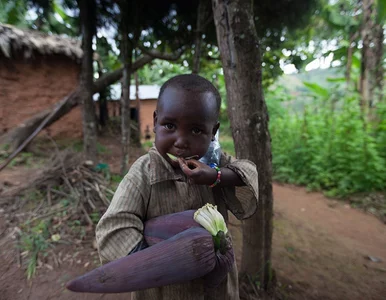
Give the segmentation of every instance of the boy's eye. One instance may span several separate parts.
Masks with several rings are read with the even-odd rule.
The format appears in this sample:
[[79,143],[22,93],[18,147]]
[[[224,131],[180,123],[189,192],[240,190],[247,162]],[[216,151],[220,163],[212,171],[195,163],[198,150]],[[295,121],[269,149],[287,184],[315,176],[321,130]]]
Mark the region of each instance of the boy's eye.
[[198,135],[202,133],[202,130],[198,128],[193,128],[192,131],[193,134]]
[[173,130],[175,127],[173,124],[169,123],[165,124],[164,127],[168,130]]

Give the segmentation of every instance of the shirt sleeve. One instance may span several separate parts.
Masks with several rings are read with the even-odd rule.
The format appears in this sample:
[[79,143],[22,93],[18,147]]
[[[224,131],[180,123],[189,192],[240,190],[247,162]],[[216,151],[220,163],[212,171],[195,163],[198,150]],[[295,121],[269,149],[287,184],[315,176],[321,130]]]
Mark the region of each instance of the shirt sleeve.
[[256,166],[253,162],[243,159],[236,159],[231,156],[227,156],[223,154],[221,160],[221,165],[234,171],[241,178],[245,185],[246,186],[227,187],[222,189],[225,203],[228,209],[240,220],[246,219],[252,216],[256,212],[258,205],[258,197],[259,193],[258,180],[258,174]]
[[100,259],[104,263],[126,256],[143,238],[143,231],[144,227],[143,222],[146,212],[145,200],[140,190],[130,176],[126,175],[119,185],[107,210],[98,223],[96,229],[96,237]]

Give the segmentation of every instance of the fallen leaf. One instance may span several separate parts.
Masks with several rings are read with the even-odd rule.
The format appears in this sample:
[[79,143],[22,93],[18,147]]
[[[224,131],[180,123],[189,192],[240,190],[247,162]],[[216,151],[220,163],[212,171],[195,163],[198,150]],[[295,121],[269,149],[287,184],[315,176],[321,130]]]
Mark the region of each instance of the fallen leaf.
[[381,262],[383,261],[379,258],[373,256],[367,255],[366,258],[373,262]]
[[51,236],[51,240],[54,242],[56,242],[60,240],[61,238],[62,237],[58,234],[54,234]]

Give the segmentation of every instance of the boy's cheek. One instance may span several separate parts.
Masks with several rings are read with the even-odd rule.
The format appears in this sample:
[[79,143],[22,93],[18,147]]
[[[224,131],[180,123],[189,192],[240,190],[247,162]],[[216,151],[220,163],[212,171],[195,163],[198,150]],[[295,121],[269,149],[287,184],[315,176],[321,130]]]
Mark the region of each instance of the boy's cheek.
[[173,144],[171,141],[166,138],[161,134],[156,134],[155,139],[155,145],[157,149],[161,154],[165,154],[166,156],[166,153]]

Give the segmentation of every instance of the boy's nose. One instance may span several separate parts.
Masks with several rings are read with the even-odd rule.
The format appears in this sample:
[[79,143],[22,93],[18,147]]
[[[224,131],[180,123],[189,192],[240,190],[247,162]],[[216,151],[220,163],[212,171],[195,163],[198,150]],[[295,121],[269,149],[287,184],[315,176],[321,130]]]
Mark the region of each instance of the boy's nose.
[[184,149],[188,147],[188,142],[186,138],[182,136],[180,136],[176,138],[174,145],[177,148]]

